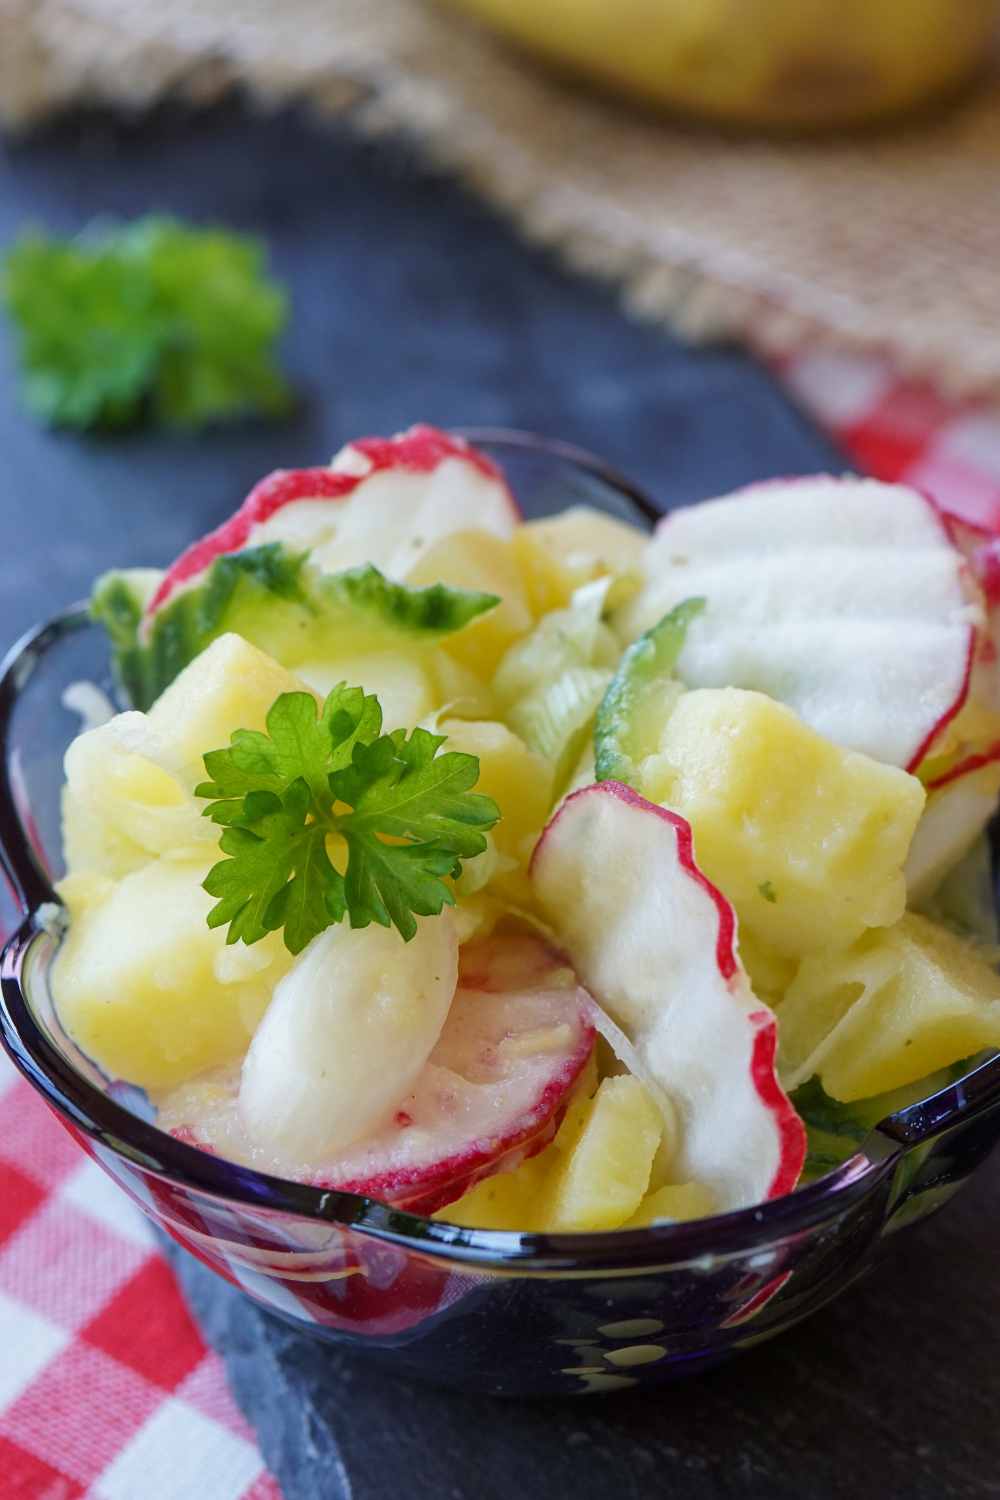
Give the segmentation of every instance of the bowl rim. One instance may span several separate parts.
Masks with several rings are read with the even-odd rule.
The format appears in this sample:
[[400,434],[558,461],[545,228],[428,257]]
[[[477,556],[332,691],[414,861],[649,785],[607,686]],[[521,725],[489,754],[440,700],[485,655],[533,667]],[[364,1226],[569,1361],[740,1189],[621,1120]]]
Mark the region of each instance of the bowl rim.
[[[20,887],[25,917],[0,951],[0,1038],[18,1069],[71,1129],[118,1157],[185,1190],[250,1207],[346,1228],[451,1263],[520,1274],[564,1272],[589,1275],[603,1269],[626,1271],[725,1260],[804,1233],[859,1203],[893,1173],[908,1144],[904,1133],[881,1134],[878,1126],[857,1153],[831,1172],[783,1196],[723,1214],[632,1229],[560,1234],[464,1228],[358,1195],[296,1182],[236,1164],[176,1138],[135,1114],[84,1077],[60,1051],[33,1014],[24,975],[44,944],[54,942],[52,924],[43,908],[62,905],[33,848],[15,801],[6,751],[12,717],[19,696],[37,665],[67,636],[91,623],[87,604],[78,604],[20,637],[0,666],[0,846],[13,882]],[[641,488],[599,457],[573,445],[515,429],[472,427],[451,429],[474,443],[542,454],[586,471],[623,497],[649,524],[664,514]]]
[[184,1189],[258,1210],[270,1211],[350,1229],[405,1248],[466,1265],[530,1272],[574,1271],[590,1273],[600,1269],[644,1269],[731,1258],[805,1232],[854,1205],[895,1169],[902,1146],[876,1157],[863,1148],[834,1171],[786,1195],[728,1213],[634,1229],[559,1234],[463,1228],[356,1194],[300,1183],[240,1165],[178,1139],[133,1112],[86,1079],[60,1051],[33,1015],[23,974],[26,965],[37,958],[40,945],[57,946],[49,922],[35,912],[13,934],[0,955],[0,1038],[17,1068],[70,1128],[130,1164]]

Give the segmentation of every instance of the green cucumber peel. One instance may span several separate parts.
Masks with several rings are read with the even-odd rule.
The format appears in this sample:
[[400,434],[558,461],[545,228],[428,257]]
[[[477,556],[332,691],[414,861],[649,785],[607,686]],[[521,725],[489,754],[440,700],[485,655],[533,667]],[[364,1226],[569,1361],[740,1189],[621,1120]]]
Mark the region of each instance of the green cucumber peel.
[[276,542],[216,557],[197,584],[178,592],[147,622],[144,613],[161,575],[147,569],[106,573],[97,582],[91,600],[91,616],[108,631],[116,679],[132,707],[146,711],[183,668],[219,635],[233,630],[293,670],[302,661],[353,640],[372,645],[429,643],[456,631],[500,603],[496,595],[452,588],[440,583],[416,589],[389,580],[371,564],[327,575],[310,566],[308,552],[295,552]]
[[846,1103],[835,1100],[825,1092],[819,1079],[814,1076],[788,1096],[806,1127],[808,1144],[803,1180],[812,1180],[836,1168],[856,1154],[871,1131],[887,1116],[934,1094],[960,1078],[974,1066],[974,1059],[967,1059],[948,1066],[911,1083],[875,1096]]
[[654,626],[630,645],[626,650],[598,708],[594,728],[595,780],[616,780],[635,786],[641,761],[654,752],[674,701],[665,686],[676,683],[673,673],[691,623],[703,610],[706,601],[698,596],[680,602]]

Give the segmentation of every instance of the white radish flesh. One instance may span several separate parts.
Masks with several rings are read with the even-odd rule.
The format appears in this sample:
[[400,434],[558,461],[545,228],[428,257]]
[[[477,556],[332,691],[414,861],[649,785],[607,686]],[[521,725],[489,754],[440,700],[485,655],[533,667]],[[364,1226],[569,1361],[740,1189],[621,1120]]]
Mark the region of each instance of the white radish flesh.
[[905,871],[908,905],[919,905],[931,896],[951,869],[957,865],[986,827],[997,811],[997,796],[1000,789],[1000,763],[992,762],[947,781],[936,790],[932,788],[909,850]]
[[760,484],[730,496],[674,512],[662,522],[646,554],[644,587],[618,623],[630,640],[655,623],[683,599],[701,595],[706,609],[691,622],[676,670],[692,687],[737,687],[762,691],[785,703],[827,739],[910,770],[964,702],[976,634],[984,619],[980,595],[943,519],[928,500],[912,489],[862,479],[815,476]]
[[249,1137],[293,1161],[319,1165],[382,1122],[411,1089],[441,1033],[456,987],[458,954],[455,930],[448,914],[421,920],[413,940],[406,944],[395,930],[373,925],[357,931],[345,925],[332,926],[313,940],[278,986],[245,1058],[239,1095],[240,1114]]
[[535,937],[506,935],[471,945],[462,954],[462,978],[441,1034],[413,1088],[382,1125],[316,1166],[278,1152],[274,1142],[257,1143],[248,1136],[237,1106],[238,1072],[224,1068],[181,1086],[160,1102],[159,1123],[182,1139],[258,1169],[384,1200],[427,1214],[455,1200],[484,1177],[513,1168],[546,1145],[555,1134],[569,1098],[590,1057],[595,1037],[589,1017],[591,1002],[559,957]]
[[805,1147],[804,1127],[775,1077],[776,1022],[772,1012],[754,996],[735,952],[735,913],[722,895],[698,870],[693,857],[690,827],[681,817],[649,803],[619,783],[608,781],[579,791],[565,801],[543,833],[532,862],[534,890],[583,983],[624,1034],[648,1073],[677,1109],[680,1133],[675,1166],[680,1179],[707,1183],[721,1209],[733,1209],[792,1190],[802,1167]]

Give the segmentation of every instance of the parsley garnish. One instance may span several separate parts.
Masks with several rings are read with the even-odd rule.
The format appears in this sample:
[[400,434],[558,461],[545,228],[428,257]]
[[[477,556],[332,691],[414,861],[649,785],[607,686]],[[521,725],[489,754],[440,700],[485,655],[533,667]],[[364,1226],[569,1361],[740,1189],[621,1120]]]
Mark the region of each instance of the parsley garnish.
[[[382,712],[376,697],[342,682],[330,693],[320,711],[310,693],[282,693],[267,713],[267,732],[236,730],[228,747],[203,756],[210,780],[196,787],[197,796],[212,799],[204,814],[224,827],[219,847],[226,856],[210,870],[203,888],[218,901],[207,917],[210,928],[228,925],[227,942],[251,944],[280,927],[289,952],[299,953],[318,933],[347,916],[352,927],[393,924],[407,942],[416,933],[416,915],[436,915],[455,898],[444,877],[461,873],[461,862],[486,850],[485,833],[501,816],[493,799],[471,792],[480,771],[476,756],[455,752],[438,753],[445,739],[422,729],[381,734]],[[331,857],[331,841],[347,853],[343,871]]]
[[35,232],[23,235],[5,257],[0,294],[19,331],[22,390],[26,405],[46,423],[82,429],[130,426],[146,416],[168,426],[187,427],[258,412],[277,413],[289,407],[290,392],[273,358],[274,343],[288,316],[285,293],[266,276],[263,249],[255,239],[215,229],[193,229],[169,217],[151,216],[125,224],[97,224],[70,241]]

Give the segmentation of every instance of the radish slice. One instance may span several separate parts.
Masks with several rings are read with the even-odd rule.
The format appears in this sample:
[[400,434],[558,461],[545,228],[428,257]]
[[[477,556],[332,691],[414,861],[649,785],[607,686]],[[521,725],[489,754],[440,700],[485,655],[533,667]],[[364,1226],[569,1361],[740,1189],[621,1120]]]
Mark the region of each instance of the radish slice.
[[426,425],[418,425],[395,437],[361,439],[342,448],[329,467],[274,472],[260,481],[230,519],[189,547],[165,573],[146,610],[149,618],[183,586],[195,582],[219,555],[278,541],[312,551],[312,560],[328,572],[371,562],[390,577],[401,578],[432,543],[456,530],[481,529],[502,537],[511,536],[521,514],[497,466],[466,442]]
[[919,905],[931,896],[951,869],[955,867],[981,834],[997,811],[997,797],[1000,787],[1000,754],[1000,749],[989,756],[978,757],[976,766],[967,761],[929,787],[930,794],[909,849],[905,870],[908,905]]
[[1000,711],[1000,532],[975,525],[966,520],[952,516],[949,520],[950,529],[955,542],[965,557],[984,599],[987,613],[987,625],[977,646],[970,684],[969,696],[971,700],[996,712]]
[[646,584],[620,621],[631,640],[687,597],[704,596],[706,610],[691,622],[676,670],[688,686],[757,689],[791,706],[805,722],[832,741],[911,770],[965,701],[979,624],[985,620],[978,591],[945,522],[931,502],[912,489],[863,479],[816,477],[770,482],[671,514],[661,524],[646,554]]
[[458,950],[453,922],[447,913],[420,921],[412,941],[406,944],[396,931],[374,925],[359,930],[336,924],[315,937],[278,984],[243,1063],[239,1099],[240,1114],[250,1139],[293,1161],[318,1165],[370,1132],[413,1087],[442,1031],[457,984]]
[[510,1170],[546,1146],[557,1130],[570,1095],[591,1054],[595,1035],[588,1014],[589,997],[562,962],[535,938],[516,938],[509,953],[504,939],[477,946],[439,1038],[410,1095],[398,1102],[390,1116],[366,1137],[329,1158],[321,1167],[292,1163],[250,1140],[239,1117],[239,1068],[220,1070],[175,1089],[161,1104],[158,1122],[177,1136],[230,1159],[293,1178],[394,1203],[415,1212],[430,1213],[462,1196],[478,1181],[501,1170]]
[[698,1180],[711,1188],[723,1212],[785,1193],[795,1187],[805,1156],[805,1128],[777,1081],[774,1065],[778,1029],[773,1013],[754,996],[736,953],[736,917],[731,905],[695,865],[690,826],[678,815],[650,803],[620,783],[607,781],[574,793],[561,806],[541,836],[530,867],[535,891],[583,982],[621,1030],[677,1111],[681,1131],[674,1168],[678,1180]]

